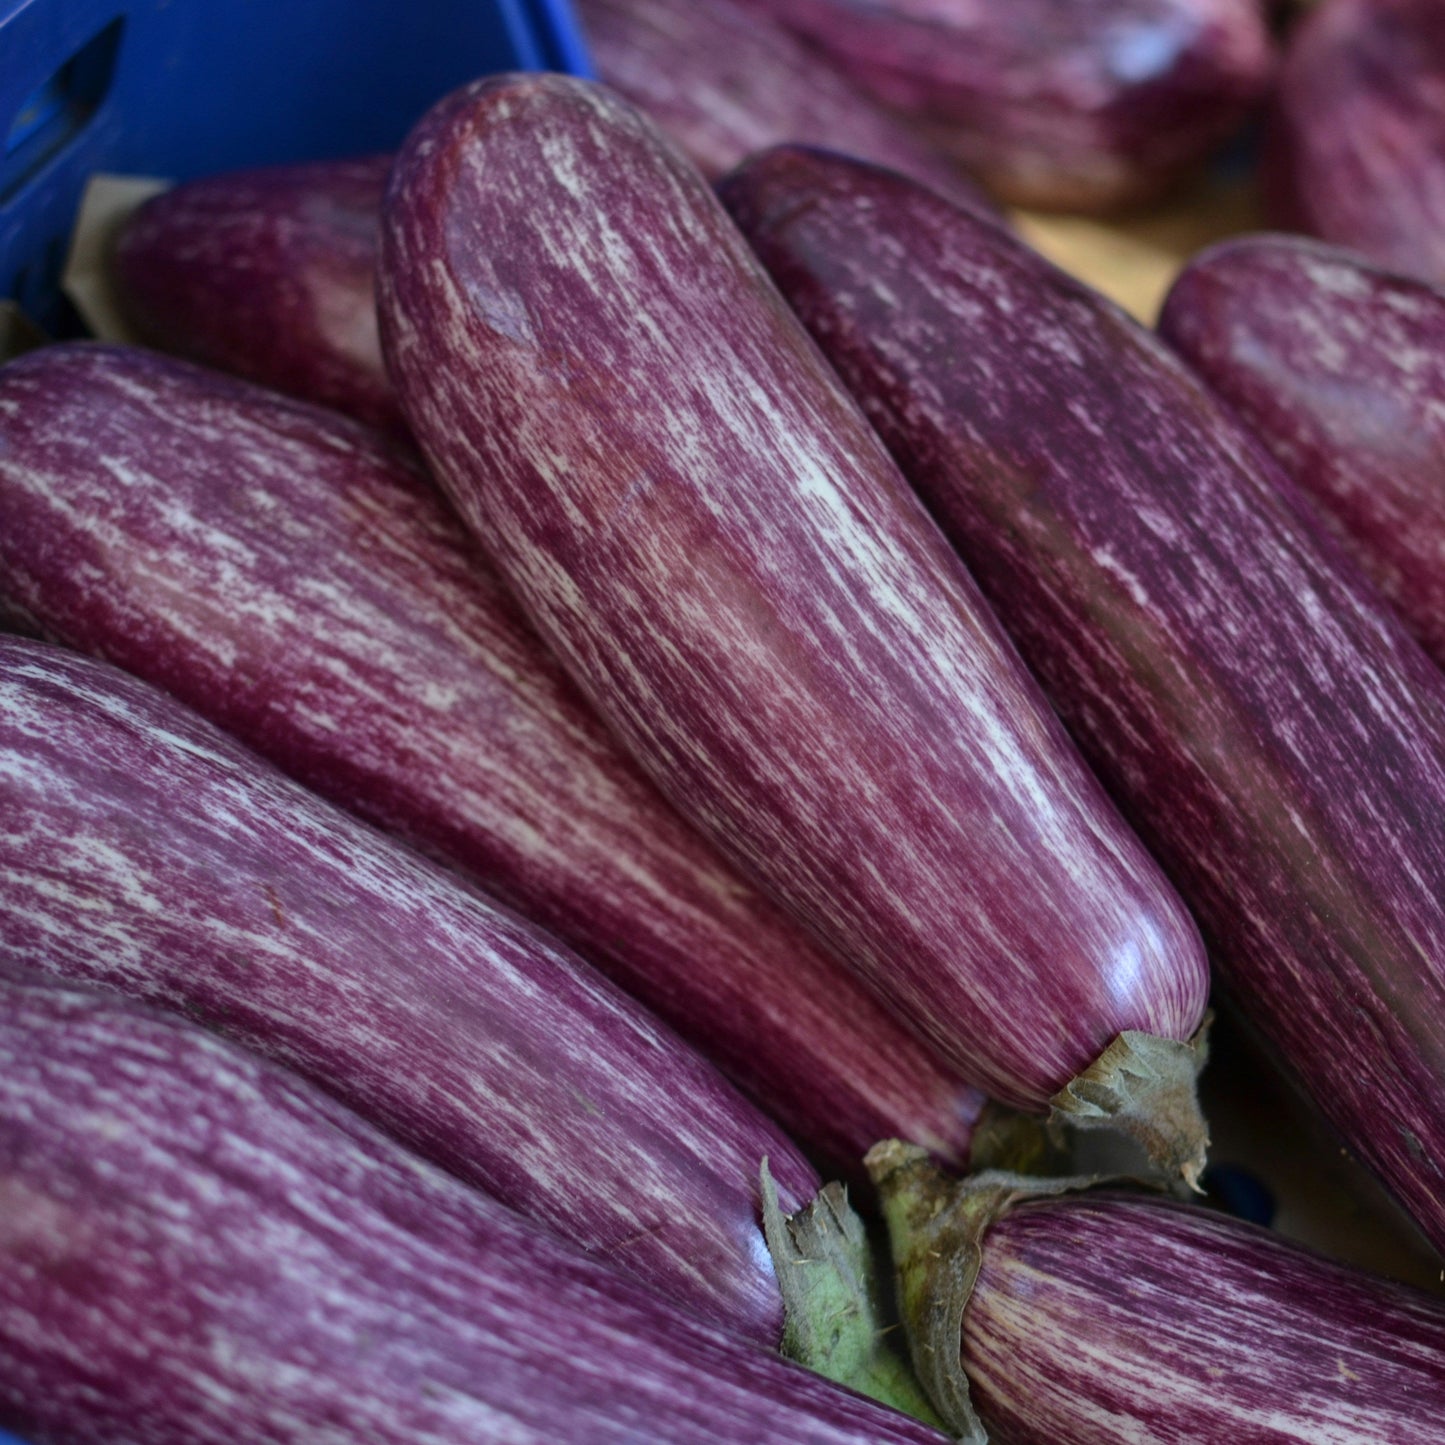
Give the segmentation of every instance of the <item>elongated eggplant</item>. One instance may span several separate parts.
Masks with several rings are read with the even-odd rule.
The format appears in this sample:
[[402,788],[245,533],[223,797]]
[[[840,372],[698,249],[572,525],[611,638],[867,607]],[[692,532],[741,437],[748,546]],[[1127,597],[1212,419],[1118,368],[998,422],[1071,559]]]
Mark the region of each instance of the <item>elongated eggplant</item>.
[[[1173,1445],[1244,1440],[1265,1445],[1438,1445],[1445,1417],[1445,1301],[1327,1259],[1258,1228],[1195,1206],[1109,1191],[1028,1199],[1028,1182],[979,1178],[960,1185],[943,1179],[915,1153],[887,1146],[873,1152],[903,1288],[933,1310],[917,1339],[947,1359],[948,1385],[959,1398],[970,1397],[994,1445]],[[965,1407],[953,1427],[974,1428]]]
[[782,26],[731,0],[581,0],[578,8],[601,79],[648,114],[710,180],[718,178],[755,151],[786,142],[820,144],[894,168],[934,187],[958,203],[995,215],[994,207],[963,173],[918,139]]
[[[386,357],[409,420],[444,487],[583,691],[677,807],[790,908],[970,1080],[1009,1104],[1042,1111],[1052,1100],[1087,1115],[1139,1109],[1162,1158],[1191,1173],[1202,1150],[1188,1041],[1203,1011],[1207,970],[1192,922],[1087,771],[969,579],[698,175],[637,110],[588,82],[552,76],[490,79],[447,98],[413,132],[395,166],[384,219],[379,297]],[[1122,1033],[1105,1079],[1058,1097]],[[1182,1117],[1156,1116],[1167,1093]]]
[[1445,1237],[1445,679],[1326,534],[1305,501],[1222,404],[1149,331],[1018,243],[889,172],[818,153],[781,150],[743,168],[724,187],[733,212],[964,557],[1075,736],[1197,913],[1220,975],[1251,1025],[1441,1249]]
[[0,639],[0,961],[125,992],[186,1014],[300,1071],[431,1159],[696,1311],[770,1345],[781,1331],[781,1305],[757,1220],[759,1161],[767,1155],[791,1198],[806,1198],[816,1181],[794,1147],[706,1063],[554,940],[450,875],[305,791],[170,698],[104,664],[31,641]]
[[1160,334],[1252,430],[1318,509],[1438,664],[1445,666],[1445,410],[1445,290],[1380,269],[1349,252],[1314,241],[1280,236],[1251,236],[1212,248],[1191,262],[1170,291],[1159,321]]
[[1445,28],[1437,0],[1329,0],[1304,19],[1291,39],[1281,71],[1265,152],[1262,194],[1273,223],[1356,249],[1382,263],[1445,284]]
[[153,346],[342,411],[397,432],[405,430],[378,349],[374,291],[378,212],[391,157],[379,155],[359,159],[262,168],[194,180],[150,198],[127,220],[115,242],[111,267],[122,312],[139,337]]
[[415,1158],[330,1099],[267,1062],[184,1024],[102,996],[0,978],[0,1420],[39,1437],[95,1445],[125,1439],[160,1445],[220,1445],[238,1441],[391,1445],[504,1440],[513,1445],[650,1440],[745,1445],[755,1442],[943,1442],[937,1432],[855,1396],[666,1304]]
[[832,59],[855,83],[916,122],[928,138],[1010,203],[1068,210],[1105,209],[1150,198],[1211,153],[1234,132],[1264,95],[1273,70],[1273,53],[1259,0],[874,0],[745,0],[754,10],[789,27]]
[[461,525],[410,460],[382,437],[334,415],[139,349],[78,343],[46,348],[0,371],[0,605],[12,606],[52,640],[98,655],[170,691],[309,786],[452,865],[575,947],[709,1055],[802,1141],[839,1169],[860,1174],[863,1153],[880,1138],[902,1136],[962,1163],[983,1097],[957,1080],[838,964],[725,864],[616,746],[540,644]]

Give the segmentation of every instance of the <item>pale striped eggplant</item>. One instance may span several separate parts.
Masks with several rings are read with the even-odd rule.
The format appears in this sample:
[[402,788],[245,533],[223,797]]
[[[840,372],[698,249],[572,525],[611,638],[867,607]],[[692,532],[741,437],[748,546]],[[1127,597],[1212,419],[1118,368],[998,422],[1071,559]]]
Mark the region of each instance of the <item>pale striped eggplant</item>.
[[649,115],[709,179],[716,179],[756,151],[785,142],[819,144],[894,168],[985,214],[997,215],[994,206],[966,176],[847,82],[831,65],[778,24],[731,0],[578,0],[577,6],[600,78]]
[[378,155],[358,159],[261,168],[194,180],[158,194],[139,206],[120,229],[110,260],[117,303],[135,335],[150,345],[342,411],[398,433],[405,430],[380,356],[374,293],[378,209],[392,157]]
[[430,863],[305,791],[167,696],[105,664],[36,642],[0,638],[0,963],[108,987],[185,1014],[301,1072],[432,1160],[699,1313],[771,1346],[781,1333],[781,1304],[757,1219],[760,1161],[767,1155],[790,1198],[807,1198],[817,1181],[794,1147],[701,1059],[557,942]]
[[958,1081],[840,966],[727,866],[616,746],[530,630],[462,526],[405,454],[346,419],[142,350],[77,342],[41,350],[0,371],[0,606],[13,606],[51,639],[104,658],[167,689],[310,787],[447,862],[572,945],[722,1066],[798,1139],[840,1171],[861,1175],[862,1154],[881,1137],[905,1137],[962,1163],[983,1097]]
[[1098,210],[1149,199],[1194,167],[1236,131],[1265,94],[1274,70],[1273,50],[1259,0],[743,0],[760,15],[787,26],[826,55],[855,83],[914,122],[921,133],[1010,203],[1054,209]]
[[1329,0],[1303,20],[1291,39],[1280,74],[1263,160],[1262,196],[1271,222],[1362,251],[1381,263],[1445,284],[1445,22],[1438,0]]
[[1305,493],[1438,664],[1445,665],[1445,387],[1445,292],[1431,284],[1381,270],[1352,253],[1304,238],[1259,235],[1223,243],[1195,258],[1172,286],[1159,319],[1160,334],[1251,429]]
[[81,1445],[228,1445],[241,1441],[285,1445],[442,1445],[664,1442],[724,1445],[943,1445],[943,1436],[709,1326],[561,1244],[408,1152],[287,1072],[190,1026],[106,997],[0,977],[0,1420],[41,1440]]
[[[952,1390],[970,1399],[992,1445],[1189,1445],[1248,1441],[1252,1445],[1438,1445],[1445,1430],[1445,1300],[1324,1258],[1263,1229],[1196,1206],[1108,1190],[1030,1199],[1028,1181],[948,1181],[908,1152],[879,1148],[869,1158],[878,1171],[903,1287],[916,1286],[937,1312],[918,1336],[949,1357]],[[982,1439],[965,1406],[954,1426]],[[949,1257],[937,1255],[945,1237],[955,1247]]]
[[1154,1120],[1160,1155],[1190,1173],[1203,1149],[1188,1041],[1205,1007],[1206,965],[1192,922],[1085,767],[967,576],[699,176],[638,111],[589,82],[551,76],[489,79],[447,98],[413,132],[396,164],[384,216],[379,296],[384,350],[407,415],[442,484],[587,696],[678,808],[789,907],[969,1079],[1006,1103],[1041,1111],[1124,1030],[1124,1064],[1063,1101],[1085,1115],[1131,1108],[1130,1088],[1179,1096],[1179,1121]]
[[1196,911],[1220,976],[1245,1016],[1359,1154],[1399,1197],[1438,1248],[1445,1245],[1445,681],[1254,440],[1162,343],[1110,304],[1002,233],[888,172],[817,152],[779,151],[748,165],[724,186],[733,212],[956,545],[1084,750]]

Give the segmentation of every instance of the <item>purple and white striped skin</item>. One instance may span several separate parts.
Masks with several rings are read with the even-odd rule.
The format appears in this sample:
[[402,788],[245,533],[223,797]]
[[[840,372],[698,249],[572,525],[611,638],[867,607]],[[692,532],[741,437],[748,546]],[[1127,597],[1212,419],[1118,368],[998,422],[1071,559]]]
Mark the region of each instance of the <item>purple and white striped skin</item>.
[[1160,334],[1252,430],[1304,492],[1438,664],[1445,666],[1445,292],[1428,283],[1381,270],[1349,252],[1308,239],[1253,235],[1212,248],[1195,258],[1173,285],[1159,319]]
[[1150,199],[1197,165],[1236,131],[1265,94],[1274,69],[1274,56],[1259,0],[744,0],[751,8],[815,45],[858,85],[918,124],[919,131],[1009,203],[1050,209],[1099,210]]
[[741,878],[667,805],[564,678],[455,516],[396,446],[344,418],[140,349],[78,343],[41,349],[0,371],[0,606],[12,607],[53,640],[102,657],[168,690],[305,784],[461,871],[578,950],[712,1058],[795,1137],[840,1170],[860,1174],[862,1154],[881,1137],[905,1137],[961,1164],[984,1098],[960,1082],[841,966]]
[[218,1038],[111,998],[0,978],[0,1422],[39,1439],[86,1445],[227,1445],[239,1441],[390,1445],[548,1445],[642,1441],[843,1445],[942,1445],[943,1436],[697,1320],[551,1238],[403,1149],[300,1080]]
[[760,1161],[767,1155],[792,1200],[810,1198],[816,1177],[784,1136],[693,1052],[556,941],[427,861],[305,791],[169,697],[105,664],[35,642],[0,638],[0,963],[118,990],[196,1019],[306,1075],[428,1158],[696,1312],[770,1346],[781,1334],[781,1303],[757,1219]]
[[579,0],[577,7],[600,78],[649,115],[709,180],[715,180],[755,151],[786,142],[820,144],[900,170],[982,214],[998,215],[992,203],[963,174],[847,82],[836,70],[783,27],[730,0]]
[[1186,1040],[1203,1013],[1207,971],[1193,924],[1081,761],[973,585],[701,179],[642,115],[602,88],[565,77],[492,78],[447,98],[414,130],[397,162],[384,216],[379,298],[384,349],[407,414],[437,476],[584,692],[678,808],[789,907],[968,1078],[1004,1102],[1039,1111],[1123,1029]]
[[[902,1199],[889,1199],[901,1271],[923,1270],[937,1292],[930,1337],[956,1361],[951,1390],[966,1380],[968,1400],[993,1445],[1190,1445],[1248,1441],[1250,1445],[1438,1445],[1445,1416],[1445,1301],[1325,1258],[1262,1229],[1197,1206],[1115,1192],[1074,1193],[1016,1203],[977,1197],[987,1175],[949,1191],[916,1190],[920,1229],[910,1232]],[[940,1228],[958,1230],[976,1274],[960,1276],[947,1260],[921,1259]]]
[[1265,1230],[1192,1205],[1104,1193],[1024,1203],[994,1224],[984,1236],[981,1267],[964,1319],[961,1354],[974,1401],[995,1445],[1170,1445],[1247,1440],[1252,1445],[1438,1445],[1445,1419],[1445,1301],[1316,1255]]
[[345,412],[399,434],[405,429],[382,362],[377,333],[374,290],[378,212],[391,160],[388,154],[364,158],[262,168],[202,178],[151,197],[125,222],[110,258],[117,299],[128,322],[149,345]]
[[786,149],[750,162],[722,188],[735,216],[958,548],[1090,760],[1116,794],[1201,921],[1218,972],[1245,1016],[1357,1152],[1397,1195],[1438,1249],[1445,1241],[1445,679],[1325,533],[1305,501],[1222,404],[1147,330],[1021,245],[899,177],[840,157]]
[[1303,20],[1291,38],[1280,73],[1264,155],[1262,194],[1273,223],[1361,251],[1380,263],[1445,285],[1445,23],[1438,0],[1327,0]]

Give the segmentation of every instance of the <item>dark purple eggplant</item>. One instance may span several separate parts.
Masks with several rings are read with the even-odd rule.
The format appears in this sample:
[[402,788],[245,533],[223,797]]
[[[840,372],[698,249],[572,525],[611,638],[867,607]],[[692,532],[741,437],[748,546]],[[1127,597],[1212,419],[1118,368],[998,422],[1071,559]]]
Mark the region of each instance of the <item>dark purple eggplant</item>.
[[954,1429],[977,1431],[966,1402],[970,1398],[994,1445],[1224,1445],[1439,1445],[1445,1420],[1445,1301],[1327,1259],[1259,1228],[1196,1206],[1110,1191],[1029,1199],[1030,1182],[984,1175],[960,1185],[942,1178],[917,1152],[884,1145],[869,1155],[885,1204],[902,1288],[934,1311],[917,1310],[915,1341],[947,1361],[938,1388],[960,1403]]
[[1191,262],[1174,284],[1160,316],[1159,332],[1249,427],[1304,492],[1437,663],[1445,666],[1445,384],[1445,290],[1379,269],[1351,253],[1308,240],[1278,236],[1250,236],[1212,248]]
[[1438,0],[1327,0],[1302,21],[1291,40],[1281,71],[1264,160],[1263,195],[1272,223],[1359,250],[1378,262],[1445,284],[1445,22]]
[[723,188],[734,215],[961,553],[1080,744],[1197,914],[1220,976],[1248,1021],[1440,1249],[1445,1237],[1445,679],[1326,534],[1307,504],[1225,407],[1149,331],[1009,237],[887,171],[819,153],[780,150],[743,167]]
[[118,304],[138,337],[153,346],[342,411],[395,432],[405,430],[378,349],[374,291],[378,211],[391,157],[380,155],[360,159],[263,168],[198,179],[159,194],[141,205],[120,230],[111,260]]
[[0,1420],[41,1440],[87,1445],[231,1445],[239,1441],[286,1445],[447,1445],[635,1442],[942,1445],[942,1436],[705,1324],[569,1248],[410,1154],[302,1081],[220,1039],[114,999],[0,977]]
[[1005,200],[1015,204],[1063,210],[1099,210],[1151,199],[1226,141],[1263,97],[1273,71],[1273,51],[1258,0],[840,0],[744,0],[755,12],[785,25],[826,54],[855,83],[917,123],[924,135]]
[[[442,870],[307,792],[169,697],[105,664],[35,642],[0,638],[0,963],[112,988],[192,1017],[304,1074],[435,1162],[699,1313],[771,1346],[778,1342],[783,1311],[757,1219],[760,1161],[767,1155],[786,1195],[803,1200],[817,1185],[811,1170],[784,1137],[693,1052],[561,945]],[[218,635],[212,644],[224,665],[229,643]]]
[[784,142],[820,144],[891,167],[928,184],[958,203],[995,216],[995,208],[958,168],[946,162],[783,27],[730,0],[579,0],[578,7],[600,78],[651,117],[711,181],[717,179],[753,152]]
[[489,565],[407,454],[347,419],[140,349],[81,343],[45,348],[0,372],[0,600],[53,640],[100,656],[165,688],[310,787],[446,862],[572,945],[716,1061],[798,1139],[854,1175],[869,1145],[902,1136],[962,1163],[983,1096],[963,1085],[831,958],[726,865],[615,745],[526,625]]
[[[674,804],[841,956],[967,1079],[1009,1104],[1041,1111],[1052,1102],[1092,1115],[1127,1111],[1137,1083],[1161,1158],[1192,1173],[1203,1143],[1191,1087],[1207,971],[1193,924],[1085,767],[968,577],[701,179],[643,116],[606,90],[568,77],[492,78],[447,98],[413,132],[395,166],[384,219],[379,295],[384,349],[408,418],[441,483],[581,688]],[[1123,1032],[1124,1059],[1108,1078],[1058,1098]],[[1162,1091],[1174,1094],[1182,1117],[1167,1123],[1154,1114]]]

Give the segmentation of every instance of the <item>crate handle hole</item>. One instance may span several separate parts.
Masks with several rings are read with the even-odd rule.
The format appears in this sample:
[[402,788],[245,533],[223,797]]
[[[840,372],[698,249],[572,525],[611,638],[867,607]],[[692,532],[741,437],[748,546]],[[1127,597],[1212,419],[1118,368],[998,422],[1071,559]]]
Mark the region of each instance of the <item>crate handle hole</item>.
[[111,84],[124,28],[124,17],[116,17],[81,46],[24,99],[6,132],[0,156],[0,201],[9,196],[78,135],[103,102]]

